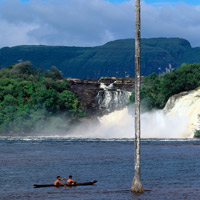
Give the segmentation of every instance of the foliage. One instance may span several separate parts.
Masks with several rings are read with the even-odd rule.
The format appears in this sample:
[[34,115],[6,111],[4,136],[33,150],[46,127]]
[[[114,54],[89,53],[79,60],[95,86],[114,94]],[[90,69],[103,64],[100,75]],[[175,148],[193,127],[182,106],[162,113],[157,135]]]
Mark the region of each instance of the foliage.
[[61,71],[59,71],[57,67],[53,66],[49,69],[51,70],[47,70],[45,73],[45,76],[50,78],[54,80],[58,79],[62,79],[62,75]]
[[200,136],[200,130],[195,130],[194,135],[194,137],[199,138]]
[[[141,88],[141,102],[142,107],[144,107],[150,110],[154,108],[162,109],[165,105],[167,101],[172,95],[180,93],[180,92],[192,90],[200,86],[200,64],[196,63],[197,64],[184,64],[179,68],[175,69],[170,73],[163,74],[161,75],[157,75],[154,73],[144,78],[144,83]],[[134,94],[133,94],[130,101],[134,102],[133,98]]]
[[[27,133],[43,131],[49,126],[56,123],[55,129],[62,129],[68,129],[69,127],[66,122],[70,120],[76,120],[80,117],[84,116],[85,112],[81,108],[80,104],[74,93],[68,90],[69,86],[67,80],[61,80],[61,72],[54,67],[47,73],[43,73],[39,70],[33,69],[30,62],[24,62],[15,64],[7,68],[0,69],[0,133]],[[65,120],[66,126],[62,125]],[[62,124],[57,123],[62,121]]]
[[[12,63],[16,63],[19,59],[26,60],[30,60],[34,66],[44,69],[49,69],[49,66],[55,65],[59,66],[59,70],[55,74],[61,70],[64,77],[81,78],[98,78],[107,76],[108,77],[125,77],[127,76],[134,77],[134,72],[133,68],[134,64],[134,39],[123,39],[106,43],[105,45],[94,47],[78,47],[56,46],[32,45],[25,45],[13,47],[5,47],[0,50],[0,68],[11,65]],[[191,48],[190,43],[186,40],[178,38],[155,38],[151,39],[141,39],[141,75],[146,76],[154,72],[157,74],[164,73],[169,66],[169,62],[175,69],[185,62],[188,63],[200,62],[199,52],[200,54],[200,48]]]

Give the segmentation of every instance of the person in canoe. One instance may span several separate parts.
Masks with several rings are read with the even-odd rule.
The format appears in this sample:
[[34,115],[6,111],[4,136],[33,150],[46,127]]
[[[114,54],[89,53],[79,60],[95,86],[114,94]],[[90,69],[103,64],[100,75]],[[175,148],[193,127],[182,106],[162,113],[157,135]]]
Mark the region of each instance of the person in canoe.
[[75,185],[76,183],[77,182],[72,179],[72,175],[70,175],[68,180],[67,181],[67,185]]
[[54,182],[54,186],[56,186],[65,185],[60,181],[66,179],[66,177],[65,177],[61,179],[60,176],[57,176],[57,178]]

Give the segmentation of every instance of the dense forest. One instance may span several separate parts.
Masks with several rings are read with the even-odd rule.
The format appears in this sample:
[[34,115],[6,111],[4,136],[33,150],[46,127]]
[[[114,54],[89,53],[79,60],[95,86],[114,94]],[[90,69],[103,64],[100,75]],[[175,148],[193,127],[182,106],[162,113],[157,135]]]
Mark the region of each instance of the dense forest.
[[[101,46],[91,47],[78,47],[56,46],[34,45],[26,45],[11,47],[5,47],[0,49],[0,68],[6,67],[21,60],[21,61],[25,61],[29,60],[33,65],[34,67],[38,67],[42,69],[47,69],[53,65],[57,66],[63,73],[63,77],[80,78],[89,78],[112,77],[134,77],[134,39],[123,39],[121,40],[111,41]],[[196,63],[200,62],[200,48],[192,48],[189,42],[186,40],[178,38],[153,38],[151,39],[142,39],[141,44],[141,74],[144,76],[150,75],[154,72],[157,74],[161,74],[174,68],[178,68],[183,63]]]
[[[182,64],[181,67],[177,68],[178,69],[173,69],[171,73],[167,73],[159,75],[158,75],[154,73],[144,78],[144,83],[141,88],[141,100],[142,108],[146,110],[151,110],[155,108],[160,109],[164,108],[165,105],[167,101],[172,95],[177,94],[181,92],[187,91],[195,89],[200,86],[200,63],[195,63],[197,64]],[[134,92],[131,98],[131,102],[134,102]]]
[[[78,122],[80,118],[86,116],[86,114],[75,94],[69,90],[69,84],[67,80],[62,78],[62,73],[54,66],[47,70],[43,71],[40,69],[33,68],[31,62],[20,62],[0,70],[0,134],[23,134],[53,132],[58,131],[59,133],[68,131]],[[171,71],[173,72],[158,75],[154,73],[144,78],[144,82],[141,88],[141,101],[143,110],[161,109],[164,107],[169,97],[180,92],[192,90],[200,86],[200,64],[196,63],[197,64],[184,64],[180,67]],[[130,103],[134,101],[134,92],[130,99]]]
[[62,79],[62,73],[55,67],[51,67],[50,69],[43,72],[41,70],[33,68],[32,67],[30,62],[21,62],[0,70],[0,134],[15,134],[19,133],[22,134],[48,132],[55,130],[60,132],[69,130],[71,124],[86,114],[82,109],[80,104],[74,93],[68,90],[68,82]]

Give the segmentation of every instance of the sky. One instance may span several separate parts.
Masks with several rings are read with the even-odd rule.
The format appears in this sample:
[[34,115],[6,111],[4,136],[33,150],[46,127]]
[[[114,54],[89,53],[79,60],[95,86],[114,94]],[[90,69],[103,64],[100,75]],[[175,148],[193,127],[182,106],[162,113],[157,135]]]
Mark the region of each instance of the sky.
[[[93,46],[102,45],[109,41],[134,37],[134,0],[0,0],[0,48],[7,46],[26,45],[40,45],[83,46]],[[200,46],[200,40],[199,36],[200,30],[200,0],[141,0],[141,21],[142,25],[141,32],[143,38],[168,37],[177,37],[187,39],[193,47]]]
[[[196,5],[200,4],[200,1],[198,0],[143,0],[147,3],[149,4],[153,4],[168,3],[184,3],[192,5]],[[108,0],[108,1],[116,3],[119,3],[128,1],[130,0]],[[24,0],[26,1],[28,0]]]

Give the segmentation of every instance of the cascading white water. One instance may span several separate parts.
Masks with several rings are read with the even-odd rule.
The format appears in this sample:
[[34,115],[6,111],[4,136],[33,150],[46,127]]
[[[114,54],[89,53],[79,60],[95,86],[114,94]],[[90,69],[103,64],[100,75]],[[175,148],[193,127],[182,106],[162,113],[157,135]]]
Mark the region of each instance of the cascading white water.
[[[164,110],[156,110],[151,112],[141,113],[141,137],[144,138],[192,138],[194,134],[194,129],[200,130],[200,89],[172,96],[168,101]],[[100,124],[94,124],[92,123],[84,125],[84,127],[79,127],[72,135],[76,137],[106,138],[133,138],[135,134],[134,133],[134,108],[133,104],[130,108],[126,107],[121,110],[117,110],[111,113],[98,118]],[[110,102],[110,98],[106,98],[106,99]]]
[[111,83],[111,84],[107,86],[103,83],[100,84],[100,89],[104,89],[99,91],[97,97],[96,97],[98,101],[99,107],[99,109],[103,109],[109,112],[113,110],[120,109],[125,107],[129,101],[129,100],[131,93],[131,92],[124,90],[117,89],[113,89],[113,84],[115,83]]
[[[181,93],[177,95],[172,96],[168,101],[164,110],[159,110],[145,113],[141,114],[141,137],[144,138],[193,138],[195,130],[200,130],[200,88],[195,90],[188,92]],[[128,112],[127,107],[125,109],[111,113],[100,118],[101,126],[104,127],[106,133],[114,132],[112,136],[125,137],[134,137],[134,118],[132,112]]]
[[[141,114],[141,137],[144,138],[183,138],[186,136],[183,133],[186,127],[181,123],[179,123],[181,119],[177,116],[175,116],[171,118],[166,117],[163,111],[161,110],[156,110],[158,111],[154,111]],[[131,115],[127,108],[124,109],[119,111],[116,111],[108,115],[106,115],[100,118],[101,126],[104,130],[104,137],[110,136],[113,135],[114,137],[129,138],[134,137],[134,114],[133,110]],[[187,120],[185,118],[184,120],[184,124],[187,124]]]
[[[134,110],[127,107],[122,110],[118,110],[111,113],[102,117],[98,118],[100,123],[99,125],[91,123],[83,126],[76,129],[71,136],[77,137],[96,138],[135,138],[134,127]],[[162,110],[157,110],[159,111],[154,111],[141,114],[141,137],[144,138],[185,138],[185,135],[182,134],[186,127],[187,121],[185,118],[183,125],[182,122],[184,121],[177,116],[167,118]]]
[[[165,113],[168,118],[172,118],[175,116],[179,117],[180,119],[179,124],[180,122],[185,128],[182,134],[186,137],[193,137],[195,130],[200,130],[200,88],[197,89],[189,92],[184,92],[177,95],[172,96],[168,101],[164,110]],[[187,123],[183,123],[185,122],[181,119],[187,119]]]

